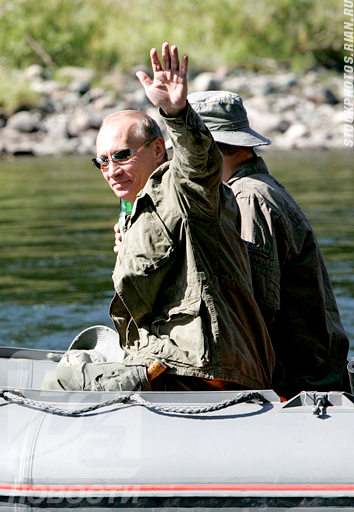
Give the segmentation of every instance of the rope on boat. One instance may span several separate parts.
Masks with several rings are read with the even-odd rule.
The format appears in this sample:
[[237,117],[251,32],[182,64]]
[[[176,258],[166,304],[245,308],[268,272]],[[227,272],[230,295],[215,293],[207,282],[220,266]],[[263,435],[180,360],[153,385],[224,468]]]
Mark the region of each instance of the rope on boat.
[[193,414],[198,414],[211,412],[220,410],[231,406],[250,401],[254,401],[265,402],[264,396],[260,393],[256,392],[249,392],[239,393],[234,397],[215,404],[210,404],[206,406],[189,406],[185,407],[177,406],[164,406],[155,404],[144,399],[138,394],[134,393],[127,395],[118,395],[113,399],[86,407],[74,410],[69,410],[46,404],[47,403],[26,398],[18,392],[11,390],[0,390],[0,397],[11,403],[29,407],[46,412],[62,416],[76,417],[95,410],[117,404],[137,404],[151,410],[164,413]]
[[251,392],[249,393],[239,393],[234,397],[215,404],[211,404],[207,406],[193,407],[189,406],[185,407],[177,406],[160,406],[147,401],[137,394],[131,395],[129,399],[133,399],[137,403],[147,408],[161,412],[188,414],[198,414],[216,411],[235,405],[249,401],[259,401],[263,403],[265,400],[263,394],[256,392]]

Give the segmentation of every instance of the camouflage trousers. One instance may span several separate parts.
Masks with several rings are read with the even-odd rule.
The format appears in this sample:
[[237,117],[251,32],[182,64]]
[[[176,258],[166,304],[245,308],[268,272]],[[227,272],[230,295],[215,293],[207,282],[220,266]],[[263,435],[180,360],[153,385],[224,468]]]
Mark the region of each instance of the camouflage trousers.
[[142,366],[127,366],[122,363],[117,362],[109,363],[88,363],[84,362],[74,366],[62,366],[46,374],[41,385],[41,389],[46,390],[98,391],[151,391],[151,387],[148,380],[146,367]]

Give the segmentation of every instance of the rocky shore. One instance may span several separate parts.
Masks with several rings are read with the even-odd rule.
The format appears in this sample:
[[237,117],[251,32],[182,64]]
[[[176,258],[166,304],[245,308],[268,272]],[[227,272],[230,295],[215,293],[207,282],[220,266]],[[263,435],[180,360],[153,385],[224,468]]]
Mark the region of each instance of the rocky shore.
[[[62,68],[56,72],[56,79],[45,78],[45,69],[35,64],[21,73],[25,76],[29,88],[36,93],[37,102],[7,116],[5,109],[0,109],[0,156],[5,157],[28,154],[38,156],[79,153],[84,154],[94,154],[96,135],[104,115],[123,109],[139,109],[151,115],[164,128],[157,111],[148,101],[140,84],[135,77],[135,69],[128,74],[107,76],[100,87],[95,86],[95,72],[89,69],[72,67]],[[341,76],[322,71],[311,71],[303,75],[276,69],[269,73],[248,71],[240,69],[232,72],[222,68],[214,72],[190,73],[189,92],[209,90],[227,90],[241,94],[248,113],[251,127],[272,140],[273,147],[282,149],[305,148],[343,148],[343,85]]]

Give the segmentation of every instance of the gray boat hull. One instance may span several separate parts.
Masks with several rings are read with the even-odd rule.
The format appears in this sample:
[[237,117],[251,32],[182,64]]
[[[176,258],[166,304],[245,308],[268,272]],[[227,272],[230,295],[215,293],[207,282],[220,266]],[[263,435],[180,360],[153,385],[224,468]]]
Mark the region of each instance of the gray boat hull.
[[[261,504],[290,501],[305,504],[349,503],[354,497],[354,447],[351,441],[354,429],[354,396],[336,392],[328,393],[322,407],[314,414],[317,394],[304,392],[283,404],[272,390],[263,391],[265,401],[243,403],[212,412],[193,414],[159,411],[150,407],[130,402],[111,405],[76,417],[67,417],[41,409],[42,404],[66,410],[75,410],[116,398],[114,393],[38,391],[44,373],[57,365],[45,358],[44,351],[6,353],[0,349],[0,385],[2,389],[18,390],[20,395],[35,402],[29,405],[22,405],[0,398],[0,504],[51,507],[51,499],[57,511],[59,506],[120,507],[166,508],[172,499],[175,506],[216,508],[246,503]],[[140,392],[139,397],[158,406],[204,407],[235,397],[236,392],[216,392],[152,393]]]

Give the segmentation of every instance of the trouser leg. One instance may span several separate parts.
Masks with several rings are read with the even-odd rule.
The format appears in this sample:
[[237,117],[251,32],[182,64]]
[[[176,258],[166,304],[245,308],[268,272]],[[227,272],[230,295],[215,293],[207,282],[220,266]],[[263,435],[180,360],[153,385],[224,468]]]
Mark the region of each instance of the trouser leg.
[[60,367],[53,371],[47,373],[42,382],[41,389],[58,390],[87,391],[149,391],[151,388],[147,377],[146,368],[142,366],[127,366],[122,363],[102,363],[98,364],[90,363],[85,363],[74,366]]

